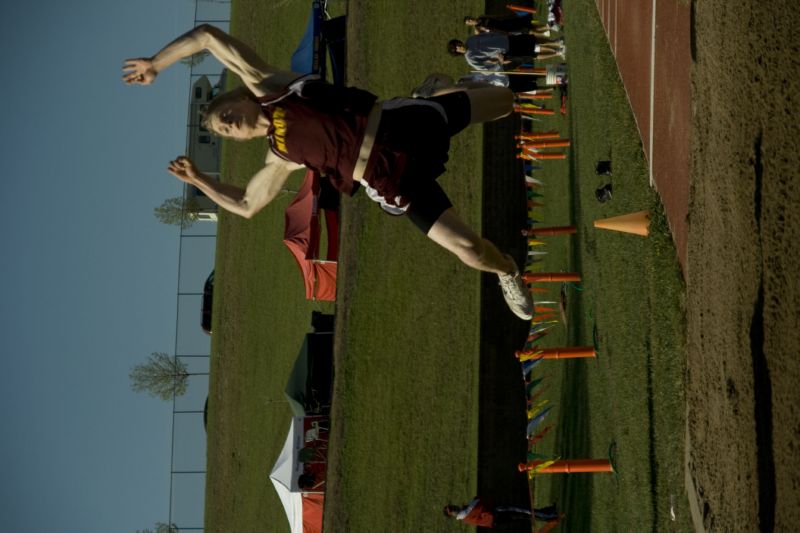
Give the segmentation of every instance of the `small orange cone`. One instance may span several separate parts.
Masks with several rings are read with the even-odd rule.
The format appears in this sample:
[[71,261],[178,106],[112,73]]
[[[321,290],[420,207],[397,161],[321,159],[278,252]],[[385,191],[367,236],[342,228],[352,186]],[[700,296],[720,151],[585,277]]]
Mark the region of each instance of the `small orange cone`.
[[604,229],[634,234],[642,236],[649,236],[649,230],[650,219],[648,211],[641,211],[620,216],[604,219],[594,221],[594,227]]

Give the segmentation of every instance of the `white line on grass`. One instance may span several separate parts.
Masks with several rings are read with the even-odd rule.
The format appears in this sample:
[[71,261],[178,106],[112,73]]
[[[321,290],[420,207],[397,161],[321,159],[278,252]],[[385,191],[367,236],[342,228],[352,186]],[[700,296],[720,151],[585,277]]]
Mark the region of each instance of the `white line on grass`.
[[650,109],[649,132],[649,146],[648,153],[649,175],[649,181],[651,188],[654,184],[653,171],[653,143],[654,121],[654,98],[655,88],[654,84],[655,74],[655,58],[656,36],[656,18],[657,0],[652,0],[651,44],[650,83]]

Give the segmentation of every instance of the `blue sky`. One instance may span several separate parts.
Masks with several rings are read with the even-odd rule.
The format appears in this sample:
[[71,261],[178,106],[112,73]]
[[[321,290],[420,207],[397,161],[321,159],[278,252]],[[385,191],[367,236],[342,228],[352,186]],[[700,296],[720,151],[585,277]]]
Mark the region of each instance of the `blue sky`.
[[77,2],[44,1],[6,3],[0,25],[2,51],[4,126],[0,129],[3,170],[4,207],[0,209],[3,293],[0,316],[3,370],[0,374],[0,465],[0,532],[131,532],[168,519],[171,405],[130,391],[127,372],[154,350],[174,353],[178,247],[178,228],[159,223],[151,213],[165,198],[181,194],[181,185],[164,171],[168,161],[184,151],[189,72],[177,64],[149,87],[127,87],[120,81],[123,58],[150,55],[193,24],[193,0],[81,0]]

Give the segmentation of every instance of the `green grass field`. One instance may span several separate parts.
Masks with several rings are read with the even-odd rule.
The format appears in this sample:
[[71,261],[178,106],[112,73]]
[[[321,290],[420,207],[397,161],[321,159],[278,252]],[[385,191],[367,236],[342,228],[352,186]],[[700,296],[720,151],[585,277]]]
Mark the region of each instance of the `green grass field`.
[[[570,340],[575,344],[592,344],[594,327],[600,344],[597,361],[569,363],[562,368],[559,417],[552,453],[564,457],[606,458],[610,447],[616,447],[617,475],[539,477],[538,492],[563,503],[573,530],[689,530],[690,526],[683,488],[684,358],[683,285],[671,239],[657,196],[647,185],[647,171],[635,125],[592,2],[571,4],[566,36],[569,44],[570,104],[566,130],[573,141],[568,177],[572,217],[580,232],[568,268],[583,275],[582,289],[571,311]],[[644,209],[652,211],[651,237],[646,238],[592,229],[593,220]],[[594,176],[595,162],[604,159],[613,160],[614,200],[602,205],[594,200],[594,188],[609,180]],[[677,519],[674,523],[669,516],[672,505]]]
[[[299,272],[281,241],[287,194],[249,222],[223,215],[219,227],[209,428],[206,521],[207,531],[288,531],[288,524],[267,475],[283,443],[290,415],[281,393],[314,308],[337,315],[336,379],[325,526],[327,531],[459,531],[462,527],[441,517],[443,504],[465,502],[477,492],[527,502],[524,478],[512,466],[524,459],[525,405],[513,350],[522,347],[528,327],[505,310],[494,280],[471,271],[430,243],[408,221],[385,216],[361,195],[343,201],[339,291],[336,305],[305,302]],[[618,474],[537,477],[534,482],[536,504],[556,502],[567,515],[563,530],[684,530],[688,527],[683,496],[683,360],[682,284],[673,248],[655,194],[649,189],[639,138],[591,1],[583,0],[569,5],[570,94],[568,116],[541,120],[536,129],[558,129],[573,141],[568,161],[545,162],[543,225],[577,224],[578,237],[550,239],[541,271],[580,271],[584,283],[568,289],[569,327],[558,326],[543,345],[590,344],[596,327],[601,355],[591,362],[542,362],[536,374],[546,376],[555,428],[536,451],[564,458],[604,458],[615,444]],[[483,2],[349,2],[348,81],[385,97],[407,94],[429,71],[463,74],[464,62],[446,55],[443,44],[452,37],[466,37],[461,17],[485,11]],[[526,218],[521,167],[513,158],[513,134],[520,122],[509,118],[485,130],[474,126],[454,139],[448,173],[439,179],[464,218],[522,259],[526,245],[519,232]],[[271,3],[235,0],[231,30],[271,62],[284,66],[305,25],[308,1]],[[264,161],[264,143],[227,144],[224,151],[224,179],[242,184]],[[655,219],[649,239],[591,229],[591,220],[651,208]],[[595,160],[612,158],[614,199],[605,205],[594,201],[594,188],[603,182],[593,174]],[[675,505],[679,522],[669,520],[670,504]],[[332,10],[344,10],[344,2],[331,2]]]

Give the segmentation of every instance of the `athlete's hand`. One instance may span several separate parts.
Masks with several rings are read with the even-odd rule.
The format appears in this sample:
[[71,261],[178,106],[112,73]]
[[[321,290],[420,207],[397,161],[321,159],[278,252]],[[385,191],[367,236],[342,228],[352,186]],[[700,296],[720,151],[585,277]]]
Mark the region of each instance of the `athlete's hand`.
[[159,72],[155,68],[151,59],[147,58],[126,59],[123,68],[123,79],[126,84],[132,84],[149,85],[153,83]]
[[168,172],[180,180],[193,185],[199,173],[195,165],[188,157],[180,156],[169,163]]

